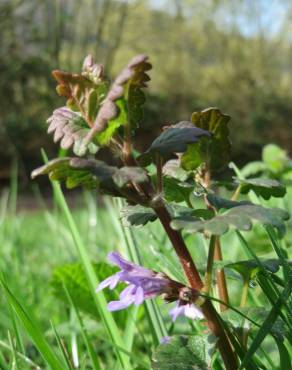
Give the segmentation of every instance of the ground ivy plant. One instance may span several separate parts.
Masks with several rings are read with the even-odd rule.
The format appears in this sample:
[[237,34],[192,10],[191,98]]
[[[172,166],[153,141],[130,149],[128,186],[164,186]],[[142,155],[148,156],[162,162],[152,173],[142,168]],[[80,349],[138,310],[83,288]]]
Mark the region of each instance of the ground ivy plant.
[[[259,202],[252,203],[249,198],[242,200],[242,194],[252,194],[257,198],[284,197],[286,189],[277,179],[246,178],[237,170],[232,180],[219,180],[218,175],[230,162],[231,145],[229,137],[229,126],[230,117],[214,107],[192,113],[189,119],[162,127],[161,132],[142,154],[135,147],[135,134],[143,120],[144,89],[150,79],[148,72],[151,68],[147,55],[136,55],[111,83],[105,76],[103,66],[94,62],[92,56],[86,57],[80,75],[56,70],[53,75],[57,82],[57,93],[66,99],[66,105],[56,109],[48,120],[48,131],[58,143],[72,155],[54,159],[34,171],[32,177],[47,174],[51,180],[63,181],[69,189],[81,186],[90,189],[96,189],[102,194],[125,199],[126,206],[122,210],[121,217],[127,226],[140,226],[158,220],[161,224],[177,256],[177,263],[181,265],[186,277],[186,281],[175,281],[162,271],[154,271],[129,261],[113,250],[108,260],[119,268],[98,285],[96,295],[106,288],[114,290],[119,282],[126,284],[117,299],[108,303],[108,310],[113,311],[125,309],[132,305],[139,305],[160,295],[167,302],[177,302],[170,314],[173,320],[182,315],[205,323],[205,330],[192,336],[183,335],[163,338],[152,358],[152,369],[209,369],[216,357],[217,368],[232,370],[240,368],[254,369],[265,368],[260,359],[254,355],[264,336],[270,335],[283,342],[273,324],[279,319],[290,327],[289,308],[276,315],[271,311],[256,334],[257,342],[253,340],[255,333],[240,324],[245,321],[259,329],[255,308],[246,306],[248,286],[256,278],[264,291],[269,283],[276,291],[272,307],[278,310],[291,293],[291,267],[277,243],[285,233],[285,222],[290,217],[284,209],[263,207]],[[240,247],[248,248],[242,233],[251,229],[255,223],[263,225],[279,253],[279,259],[261,260],[250,250],[250,259],[233,263],[222,261],[221,236],[232,229],[237,233]],[[184,239],[190,233],[200,233],[209,245],[207,258],[203,273],[192,257]],[[226,271],[235,271],[243,277],[241,310],[232,307],[229,301]],[[112,154],[109,163],[98,159],[100,148],[108,147]],[[276,273],[282,268],[289,279],[288,287]],[[233,190],[232,197],[227,199],[218,194],[227,194],[226,189]],[[216,286],[220,295],[215,297],[213,293]]]

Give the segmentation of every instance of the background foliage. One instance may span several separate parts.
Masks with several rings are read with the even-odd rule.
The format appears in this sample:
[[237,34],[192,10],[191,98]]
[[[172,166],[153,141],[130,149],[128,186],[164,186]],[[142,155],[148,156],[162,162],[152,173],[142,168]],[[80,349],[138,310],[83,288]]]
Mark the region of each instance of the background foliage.
[[130,1],[100,0],[43,0],[0,0],[0,74],[0,161],[8,165],[1,166],[1,177],[7,179],[10,159],[16,152],[21,160],[21,173],[24,178],[35,165],[40,163],[39,147],[44,145],[50,154],[56,150],[45,134],[44,122],[53,106],[59,105],[60,99],[54,93],[54,83],[50,71],[57,67],[64,70],[79,70],[84,55],[91,52],[99,62],[105,63],[109,75],[114,76],[133,55],[141,52],[149,54],[154,66],[146,109],[146,118],[141,136],[156,134],[162,124],[189,118],[189,112],[200,110],[207,106],[219,106],[222,111],[226,111],[232,116],[231,135],[235,149],[232,155],[244,162],[259,155],[263,143],[274,141],[290,151],[292,141],[291,118],[292,111],[291,70],[292,50],[290,34],[291,28],[292,5],[290,1],[210,0],[161,0],[157,1],[137,0]]

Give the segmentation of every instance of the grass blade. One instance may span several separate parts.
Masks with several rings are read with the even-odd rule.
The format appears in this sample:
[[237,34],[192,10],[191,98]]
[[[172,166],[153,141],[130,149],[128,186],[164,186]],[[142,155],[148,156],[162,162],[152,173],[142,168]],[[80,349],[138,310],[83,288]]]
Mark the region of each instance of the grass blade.
[[272,327],[280,313],[282,304],[282,300],[283,301],[287,300],[291,293],[292,288],[290,283],[283,291],[281,295],[278,299],[274,306],[273,306],[258,332],[255,338],[251,344],[239,368],[239,370],[243,369],[249,362],[265,338],[271,331]]
[[102,368],[100,364],[97,356],[95,353],[89,338],[82,319],[78,310],[74,302],[71,297],[69,292],[65,285],[63,285],[65,293],[72,308],[73,309],[77,319],[81,332],[84,341],[87,349],[87,351],[90,357],[92,365],[94,370],[101,370]]
[[57,370],[64,370],[64,365],[59,359],[53,351],[48,343],[44,337],[41,331],[34,320],[30,316],[17,299],[9,289],[3,280],[3,278],[0,278],[0,282],[4,292],[6,298],[8,303],[14,310],[29,335],[42,356],[45,361],[52,369]]
[[[111,341],[115,349],[120,366],[124,369],[131,370],[132,366],[130,365],[129,358],[119,349],[124,347],[124,343],[112,314],[107,309],[107,303],[102,291],[96,294],[95,290],[99,283],[98,279],[95,273],[85,246],[74,220],[62,191],[59,183],[51,181],[56,202],[60,208],[67,222],[78,254],[84,269],[95,304]],[[49,160],[42,149],[42,155],[45,163]]]

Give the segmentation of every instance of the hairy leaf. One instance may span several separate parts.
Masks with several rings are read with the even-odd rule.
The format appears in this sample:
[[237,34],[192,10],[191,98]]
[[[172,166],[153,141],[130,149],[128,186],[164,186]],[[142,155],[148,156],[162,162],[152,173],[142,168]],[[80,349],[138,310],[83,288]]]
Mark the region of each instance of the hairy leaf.
[[209,138],[206,137],[196,143],[189,145],[187,150],[183,155],[181,161],[183,168],[187,170],[196,170],[203,162],[210,171],[218,171],[228,163],[230,159],[231,149],[231,145],[229,139],[228,121],[230,120],[230,116],[221,113],[219,109],[215,108],[209,108],[199,112],[194,112],[192,115],[191,120],[195,126],[208,131],[214,134]]
[[205,335],[183,336],[176,335],[169,338],[165,344],[159,345],[153,355],[152,362],[152,370],[208,370],[209,368],[212,356],[215,350],[216,340],[213,336],[209,335],[210,336]]
[[168,159],[172,154],[177,153],[184,153],[187,149],[187,144],[194,143],[198,141],[202,136],[210,136],[210,132],[195,127],[191,127],[191,123],[186,121],[182,121],[176,125],[172,126],[161,133],[153,142],[147,151],[140,156],[139,160],[142,165],[145,166],[149,165],[155,156],[156,153],[159,153],[163,158]]
[[218,210],[223,209],[228,209],[240,206],[245,205],[251,204],[251,202],[245,201],[234,201],[227,199],[219,197],[212,193],[208,193],[208,195],[206,196],[208,203]]
[[113,176],[114,181],[117,186],[122,187],[131,181],[135,183],[140,183],[147,182],[148,178],[146,173],[142,168],[138,167],[127,167],[127,166],[121,168],[117,170]]
[[134,205],[136,206],[127,206],[122,209],[121,212],[122,219],[125,226],[139,226],[147,224],[145,223],[156,221],[157,217],[153,209],[145,207],[138,205]]
[[108,85],[103,73],[103,66],[99,64],[94,64],[91,55],[85,58],[83,66],[82,74],[74,74],[57,70],[53,71],[53,75],[59,84],[58,83],[57,90],[58,94],[67,98],[67,106],[73,110],[81,113],[89,126],[93,123],[97,114],[100,105],[106,95]]
[[[125,207],[121,210],[121,214],[123,222],[125,226],[136,226],[145,225],[146,223],[156,221],[157,217],[154,210],[151,208],[145,207],[138,205],[132,206],[130,205]],[[175,203],[167,203],[167,208],[172,218],[181,216],[194,215],[198,212],[202,218],[206,218],[211,217],[212,211],[206,210],[194,210],[190,208],[179,205]]]
[[267,200],[271,198],[272,196],[275,197],[284,197],[286,193],[286,188],[279,181],[271,179],[254,178],[252,179],[247,179],[245,180],[237,179],[237,181],[241,186],[241,190],[239,191],[243,194],[247,194],[250,190],[254,191],[256,195],[260,196]]
[[188,202],[189,200],[190,195],[194,189],[194,185],[187,182],[183,182],[167,176],[166,175],[163,179],[163,194],[165,199],[169,202],[175,202],[179,203],[184,201]]
[[[146,82],[150,80],[149,76],[145,73],[151,68],[151,64],[147,61],[148,57],[144,55],[136,55],[116,78],[106,96],[98,113],[92,128],[89,133],[86,139],[89,143],[95,136],[99,137],[104,130],[108,130],[112,136],[119,126],[126,124],[134,125],[139,123],[142,115],[141,110],[145,99],[141,88],[147,86]],[[125,108],[127,111],[125,114]]]
[[32,172],[32,178],[35,178],[36,176],[48,174],[51,180],[65,181],[67,188],[73,188],[77,186],[84,186],[88,188],[99,188],[100,192],[116,196],[121,196],[119,189],[125,186],[132,181],[137,183],[147,181],[147,176],[143,169],[134,167],[125,167],[119,168],[107,165],[105,162],[91,159],[86,159],[65,157],[52,160],[43,166],[37,169]]
[[174,178],[180,181],[184,181],[188,179],[189,175],[188,172],[181,168],[179,159],[171,159],[164,164],[163,169],[163,174],[170,177]]
[[232,269],[236,271],[244,277],[249,278],[253,277],[257,272],[263,268],[272,273],[276,273],[279,269],[281,265],[281,261],[278,259],[262,259],[261,258],[260,263],[256,260],[255,259],[251,260],[239,261],[235,263],[228,263],[224,265],[224,268],[227,268]]
[[72,111],[72,110],[66,107],[62,107],[55,110],[52,116],[46,121],[49,125],[48,129],[48,133],[54,133],[54,142],[61,140],[60,146],[64,149],[68,149],[73,146],[73,151],[76,155],[81,156],[85,154],[85,149],[88,149],[89,152],[93,154],[97,152],[98,148],[93,142],[89,143],[87,148],[82,144],[85,138],[89,131],[88,126],[80,113]]
[[199,231],[206,232],[212,235],[221,235],[227,232],[231,228],[247,231],[251,229],[253,222],[259,222],[265,225],[270,225],[276,228],[281,236],[285,233],[285,226],[284,221],[289,219],[289,214],[284,210],[276,208],[265,208],[258,205],[251,204],[249,205],[243,205],[229,209],[226,213],[218,215],[211,219],[206,221],[193,217],[181,217],[176,219],[171,222],[171,226],[175,229],[183,229],[190,233],[198,232]]

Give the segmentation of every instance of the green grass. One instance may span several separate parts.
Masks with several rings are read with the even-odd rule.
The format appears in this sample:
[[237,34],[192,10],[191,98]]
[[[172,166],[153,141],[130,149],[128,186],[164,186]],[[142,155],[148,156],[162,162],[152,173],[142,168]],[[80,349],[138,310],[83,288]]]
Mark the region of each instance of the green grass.
[[[10,197],[3,191],[0,204],[0,235],[1,255],[0,262],[2,293],[0,297],[0,368],[7,369],[56,369],[75,369],[78,362],[80,369],[150,369],[151,351],[163,335],[175,333],[189,333],[200,328],[184,318],[172,325],[168,312],[170,308],[159,299],[148,303],[139,309],[130,309],[121,314],[110,314],[105,307],[107,296],[93,293],[99,279],[90,263],[105,261],[107,253],[112,250],[118,250],[124,255],[157,271],[163,271],[175,279],[183,281],[184,277],[169,243],[157,222],[138,229],[125,229],[121,226],[118,215],[119,202],[103,201],[94,194],[86,193],[81,194],[71,213],[59,188],[55,186],[55,199],[53,209],[41,205],[37,210],[16,212],[16,183],[12,183]],[[253,253],[260,257],[283,259],[284,273],[278,272],[279,279],[287,278],[289,268],[285,254],[291,255],[292,235],[289,226],[285,241],[279,241],[272,235],[268,236],[264,228],[257,226],[253,231],[243,234],[244,240],[240,241],[236,232],[231,232],[222,238],[224,259],[232,262],[242,259],[248,259]],[[84,269],[97,312],[94,317],[86,314],[73,302],[65,286],[63,301],[53,295],[50,280],[55,268],[66,263],[80,262]],[[262,328],[253,335],[254,340],[244,361],[248,361],[248,356],[254,355],[270,369],[280,369],[276,364],[287,365],[292,351],[287,342],[277,344],[267,332],[270,327],[270,320],[265,320]],[[270,302],[282,298],[274,290],[272,281],[269,287],[257,286],[249,289],[247,303],[266,308],[270,311],[269,318],[277,319],[280,315],[291,326],[288,304],[284,304],[279,313],[273,312]],[[206,246],[202,236],[187,236],[186,240],[192,254],[199,266],[205,266]],[[229,276],[231,304],[238,308],[240,302],[242,283],[237,277]],[[283,200],[270,200],[268,204],[292,210],[292,190]],[[262,289],[272,289],[263,294]],[[269,301],[269,293],[274,294]],[[281,356],[277,355],[279,346]]]

